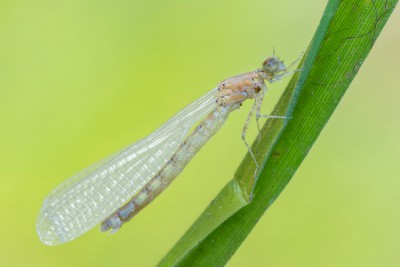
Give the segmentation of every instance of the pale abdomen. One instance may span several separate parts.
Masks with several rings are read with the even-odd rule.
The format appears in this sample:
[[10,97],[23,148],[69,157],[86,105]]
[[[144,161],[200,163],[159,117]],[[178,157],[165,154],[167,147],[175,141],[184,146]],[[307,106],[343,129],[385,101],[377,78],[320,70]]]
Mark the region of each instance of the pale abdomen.
[[111,229],[117,230],[126,222],[130,220],[134,216],[157,196],[179,175],[189,162],[205,143],[214,135],[227,119],[230,111],[225,106],[218,106],[214,111],[207,115],[184,141],[179,147],[176,152],[158,173],[151,179],[147,185],[127,203],[102,222],[101,226],[101,230],[104,231]]

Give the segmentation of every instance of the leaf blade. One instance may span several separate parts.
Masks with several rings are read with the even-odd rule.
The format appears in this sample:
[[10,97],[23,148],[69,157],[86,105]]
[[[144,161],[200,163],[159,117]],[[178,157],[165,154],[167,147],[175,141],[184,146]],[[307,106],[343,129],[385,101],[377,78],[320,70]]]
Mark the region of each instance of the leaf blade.
[[[370,1],[343,1],[333,0],[329,1],[315,35],[310,45],[301,75],[295,75],[292,79],[274,110],[274,114],[285,114],[294,118],[288,121],[268,120],[261,131],[262,142],[253,145],[253,151],[259,151],[264,164],[254,189],[254,199],[249,203],[245,201],[228,212],[218,225],[204,219],[208,212],[212,212],[213,216],[220,216],[212,205],[219,202],[212,203],[164,259],[159,264],[165,266],[176,265],[205,266],[209,265],[218,266],[223,265],[227,262],[254,227],[265,211],[270,206],[283,190],[294,174],[308,153],[320,133],[332,114],[361,66],[398,1],[397,0],[376,2]],[[254,170],[254,164],[247,154],[235,175],[235,179],[242,190],[242,194],[235,195],[226,194],[226,188],[232,186],[230,182],[216,198],[216,200],[238,198],[248,199],[252,188],[252,177]],[[193,235],[194,229],[207,229],[202,237],[196,241],[192,239],[189,247],[187,240]],[[231,193],[236,191],[227,190]]]

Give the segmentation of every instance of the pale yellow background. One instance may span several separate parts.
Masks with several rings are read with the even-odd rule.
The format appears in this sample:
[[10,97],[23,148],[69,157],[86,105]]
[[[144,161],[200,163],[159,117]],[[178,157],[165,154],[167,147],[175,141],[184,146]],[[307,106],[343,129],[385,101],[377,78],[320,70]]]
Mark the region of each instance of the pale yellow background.
[[[251,103],[234,113],[220,132],[212,139],[167,191],[115,235],[104,234],[95,229],[70,243],[57,247],[47,247],[40,242],[35,232],[35,221],[43,200],[52,189],[75,172],[148,134],[186,105],[212,88],[224,78],[255,69],[276,48],[278,55],[290,62],[307,48],[325,7],[326,1],[183,1],[44,1],[10,1],[0,2],[0,246],[0,266],[153,266],[167,252],[232,176],[246,151],[239,135]],[[400,15],[396,10],[337,110],[292,181],[231,260],[228,266],[399,266],[400,262],[400,135],[400,82],[400,37],[399,33]],[[267,113],[282,91],[286,81],[269,87],[271,91],[265,104]]]

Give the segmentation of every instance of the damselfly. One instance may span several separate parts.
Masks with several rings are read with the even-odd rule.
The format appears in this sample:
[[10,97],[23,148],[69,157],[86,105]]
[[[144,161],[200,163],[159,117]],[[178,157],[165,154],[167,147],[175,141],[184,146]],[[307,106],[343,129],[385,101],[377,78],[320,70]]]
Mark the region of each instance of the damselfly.
[[[106,231],[110,229],[116,230],[128,221],[165,189],[184,168],[202,146],[217,132],[232,111],[238,109],[246,99],[255,99],[242,132],[242,137],[258,169],[258,164],[245,138],[249,122],[255,111],[257,122],[259,117],[269,117],[260,115],[260,107],[267,89],[265,81],[272,83],[296,71],[290,71],[280,59],[274,56],[263,61],[262,68],[224,80],[215,88],[183,109],[153,133],[122,150],[91,166],[72,177],[51,192],[44,202],[37,221],[37,231],[41,241],[47,245],[57,245],[75,239],[101,222],[101,230]],[[278,116],[268,116],[275,118],[286,118]],[[189,133],[196,124],[198,125]]]

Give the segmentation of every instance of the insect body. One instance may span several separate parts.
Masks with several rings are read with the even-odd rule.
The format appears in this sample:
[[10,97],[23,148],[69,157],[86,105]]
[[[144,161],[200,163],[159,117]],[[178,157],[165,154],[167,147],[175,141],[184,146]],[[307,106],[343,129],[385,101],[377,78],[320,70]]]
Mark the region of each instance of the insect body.
[[[273,82],[293,72],[289,72],[284,63],[274,56],[264,61],[262,68],[255,71],[233,77],[220,82],[217,87],[182,110],[152,134],[128,147],[84,170],[62,184],[49,194],[44,203],[37,222],[37,231],[40,238],[45,245],[58,245],[74,239],[100,223],[102,232],[110,229],[117,230],[162,192],[185,167],[197,152],[219,129],[233,110],[238,109],[243,102],[248,99],[254,99],[254,103],[243,130],[242,137],[254,160],[256,160],[248,144],[244,138],[250,118],[256,111],[256,118],[260,117],[260,107],[267,88],[264,81]],[[197,123],[197,127],[189,134],[190,129]]]

